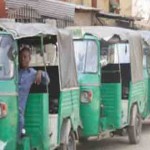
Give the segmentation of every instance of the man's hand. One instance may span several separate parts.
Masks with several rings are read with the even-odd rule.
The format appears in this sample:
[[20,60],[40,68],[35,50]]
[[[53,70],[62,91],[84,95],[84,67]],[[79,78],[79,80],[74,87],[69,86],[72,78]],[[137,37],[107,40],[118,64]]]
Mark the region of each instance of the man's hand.
[[40,70],[38,70],[36,76],[35,80],[35,84],[39,85],[41,83],[42,77],[42,71]]

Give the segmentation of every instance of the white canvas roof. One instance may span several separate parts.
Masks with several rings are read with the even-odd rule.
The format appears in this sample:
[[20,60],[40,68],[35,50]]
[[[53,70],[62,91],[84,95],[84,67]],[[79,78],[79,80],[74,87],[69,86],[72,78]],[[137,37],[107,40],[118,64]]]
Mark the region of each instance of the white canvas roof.
[[117,27],[103,26],[87,26],[85,27],[69,27],[68,29],[72,31],[73,33],[74,38],[82,38],[84,35],[86,33],[94,35],[100,39],[103,39],[108,40],[114,36],[115,35],[121,36],[119,37],[123,40],[127,40],[129,35],[129,34],[134,33],[136,32],[133,30]]
[[51,26],[47,24],[37,23],[26,23],[28,24],[23,23],[7,22],[0,22],[0,29],[1,27],[4,31],[5,30],[9,33],[11,33],[14,38],[14,39],[18,39],[28,37],[34,36],[42,34],[49,35],[47,34],[52,35],[57,35],[58,29],[54,28],[51,28]]
[[51,28],[48,24],[32,23],[27,24],[21,23],[14,23],[10,22],[12,23],[0,23],[0,27],[13,35],[14,39],[18,39],[35,36],[42,35],[56,35],[57,37],[58,49],[59,53],[59,64],[60,72],[59,70],[61,82],[60,84],[62,90],[63,89],[77,87],[77,78],[75,62],[74,57],[74,50],[72,37],[69,31],[65,30],[60,30],[56,28]]
[[143,79],[142,69],[143,67],[143,63],[142,65],[143,59],[143,55],[142,40],[141,35],[137,32],[133,30],[122,28],[117,27],[99,26],[95,26],[91,27],[71,27],[67,29],[71,30],[75,39],[80,39],[84,38],[84,35],[87,34],[91,34],[95,36],[99,39],[103,39],[107,41],[107,40],[111,39],[114,35],[118,35],[121,39],[122,40],[128,40],[129,42],[130,51],[131,69],[131,74],[132,82],[134,83]]
[[150,46],[150,31],[146,30],[139,30],[138,32],[140,33],[144,41]]

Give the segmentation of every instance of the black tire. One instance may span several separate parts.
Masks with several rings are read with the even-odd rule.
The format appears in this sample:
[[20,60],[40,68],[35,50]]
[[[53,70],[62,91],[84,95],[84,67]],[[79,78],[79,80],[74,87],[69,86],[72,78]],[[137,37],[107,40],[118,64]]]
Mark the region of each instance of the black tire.
[[137,109],[135,114],[134,117],[132,112],[131,116],[132,118],[135,117],[133,124],[133,125],[128,127],[128,135],[130,144],[138,144],[140,141],[141,136],[142,124],[142,120],[137,108],[137,105],[135,109]]
[[79,140],[80,143],[84,143],[88,142],[88,138],[84,137],[80,137]]
[[60,146],[60,150],[76,150],[76,141],[74,133],[71,131],[69,135],[68,141],[69,139],[68,144],[61,144]]

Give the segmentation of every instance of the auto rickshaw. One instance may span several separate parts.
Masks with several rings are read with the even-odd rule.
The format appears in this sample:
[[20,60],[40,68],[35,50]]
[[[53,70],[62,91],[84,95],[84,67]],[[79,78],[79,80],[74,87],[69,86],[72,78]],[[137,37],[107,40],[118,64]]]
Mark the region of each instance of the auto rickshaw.
[[112,136],[116,134],[123,135],[124,131],[127,130],[130,143],[133,144],[137,144],[140,140],[142,125],[142,119],[145,119],[148,115],[146,107],[148,103],[148,87],[147,72],[145,75],[143,72],[143,54],[142,39],[141,35],[137,32],[132,30],[115,27],[109,27],[101,26],[103,27],[94,26],[92,27],[71,27],[67,30],[71,30],[74,37],[74,44],[76,63],[77,68],[78,72],[78,80],[80,87],[80,116],[82,121],[83,127],[80,134],[80,139],[84,140],[90,137],[96,136],[98,139],[102,139],[108,136]]
[[[68,31],[64,30],[53,29],[48,24],[32,23],[27,23],[27,24],[11,22],[10,23],[2,22],[0,24],[1,33],[0,31],[0,149],[5,150],[52,150],[58,148],[65,150],[76,150],[76,139],[78,138],[78,134],[77,130],[80,125],[79,106],[79,88],[77,82],[77,76],[74,55],[72,36]],[[24,46],[28,46],[31,50],[32,56],[30,66],[38,70],[43,70],[47,72],[50,78],[50,83],[46,86],[40,84],[38,86],[33,84],[31,88],[27,103],[25,115],[25,122],[26,136],[21,139],[18,135],[18,118],[19,114],[18,107],[18,72],[19,64],[18,60],[19,50]]]

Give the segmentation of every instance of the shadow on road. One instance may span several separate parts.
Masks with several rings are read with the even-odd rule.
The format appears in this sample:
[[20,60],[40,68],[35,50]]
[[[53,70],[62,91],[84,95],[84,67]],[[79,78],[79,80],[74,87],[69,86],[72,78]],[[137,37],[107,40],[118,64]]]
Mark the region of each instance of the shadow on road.
[[[139,145],[133,145],[129,144],[129,141],[127,136],[122,136],[124,137],[118,136],[116,136],[112,138],[104,139],[100,141],[92,140],[93,141],[88,141],[83,143],[79,143],[77,147],[77,150],[134,150],[132,149],[138,150],[142,150],[143,148],[142,144],[143,145],[144,143],[142,142],[145,142],[145,139],[142,138],[146,138],[145,137],[150,135],[150,120],[143,122],[142,137],[141,141]],[[150,144],[149,145],[150,147]]]
[[149,131],[150,133],[150,119],[143,122],[142,132],[145,133],[150,134]]

